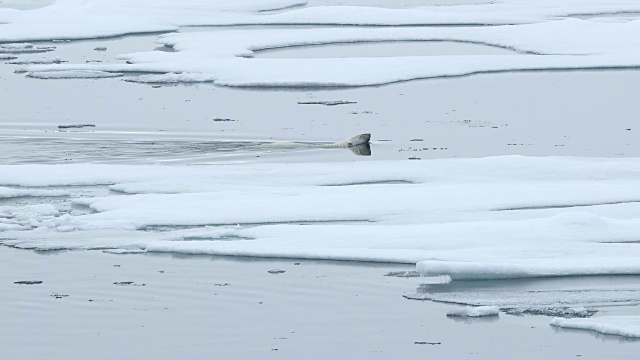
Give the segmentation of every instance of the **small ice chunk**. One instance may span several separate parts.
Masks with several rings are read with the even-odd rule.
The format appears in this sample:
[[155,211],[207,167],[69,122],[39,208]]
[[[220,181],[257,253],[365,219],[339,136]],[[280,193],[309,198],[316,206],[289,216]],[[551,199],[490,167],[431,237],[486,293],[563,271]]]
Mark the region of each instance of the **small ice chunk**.
[[7,44],[4,44],[0,45],[0,49],[4,50],[7,49],[12,49],[16,50],[21,49],[31,49],[35,46],[34,45],[30,43],[11,43]]
[[70,124],[68,125],[59,125],[58,128],[61,129],[80,128],[91,127],[95,127],[95,125],[93,124]]
[[139,284],[132,281],[123,281],[121,282],[114,282],[113,285],[120,286],[145,286],[147,285],[143,283]]
[[26,281],[15,281],[14,284],[21,285],[38,285],[43,283],[43,281],[35,280],[37,281],[28,280],[24,280]]
[[41,53],[45,52],[49,52],[54,50],[57,48],[50,46],[45,46],[35,47],[31,44],[23,43],[25,44],[4,44],[0,45],[0,53],[21,54]]
[[447,314],[448,317],[479,317],[494,316],[498,316],[500,311],[497,306],[482,306],[478,307],[467,307],[450,311]]
[[410,278],[419,277],[423,276],[418,272],[416,271],[391,271],[393,272],[389,272],[383,276],[391,277]]
[[640,337],[640,316],[604,316],[590,319],[577,318],[571,319],[556,318],[551,321],[551,325],[557,327],[574,329],[589,330],[598,332],[603,334],[614,335],[629,337]]
[[123,73],[117,73],[93,70],[64,70],[60,71],[54,71],[34,72],[30,72],[26,74],[27,77],[41,79],[85,79],[106,78],[110,78],[123,76]]
[[355,104],[358,102],[350,101],[345,101],[340,100],[336,101],[306,101],[298,102],[298,104],[305,105],[318,105],[333,106],[351,104]]

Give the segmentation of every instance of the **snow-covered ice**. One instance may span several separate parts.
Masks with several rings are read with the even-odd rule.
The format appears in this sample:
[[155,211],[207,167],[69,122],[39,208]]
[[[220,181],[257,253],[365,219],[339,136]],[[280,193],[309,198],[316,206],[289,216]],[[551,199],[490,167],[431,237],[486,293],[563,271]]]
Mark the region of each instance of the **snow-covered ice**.
[[[71,197],[75,205],[86,208],[88,212],[75,215],[64,213],[54,218],[41,219],[38,214],[27,220],[33,230],[4,233],[4,244],[23,248],[46,249],[88,249],[119,248],[161,252],[417,263],[417,271],[427,275],[449,275],[453,279],[484,279],[605,274],[639,274],[637,235],[640,223],[634,214],[640,205],[640,163],[638,159],[610,159],[498,157],[481,159],[457,159],[411,162],[284,164],[247,164],[198,167],[79,165],[32,165],[0,167],[0,184],[7,186],[39,186],[102,185],[124,194],[100,197]],[[204,241],[184,241],[196,237]],[[218,241],[231,238],[238,241]]]
[[467,307],[459,309],[449,311],[446,316],[453,317],[477,317],[498,316],[500,312],[499,308],[494,306],[481,306],[477,307]]
[[[469,27],[407,27],[291,29],[268,29],[233,31],[201,31],[161,35],[158,43],[175,48],[176,52],[157,51],[123,54],[120,58],[128,60],[128,64],[62,64],[29,66],[26,70],[33,76],[38,72],[91,70],[109,72],[158,73],[154,75],[134,76],[128,80],[148,83],[169,82],[213,82],[218,85],[256,87],[333,87],[377,85],[416,79],[514,71],[574,70],[595,69],[627,69],[640,67],[640,56],[637,50],[640,30],[640,20],[620,21],[585,20],[569,17],[574,14],[610,14],[640,11],[640,6],[634,1],[538,1],[534,3],[513,0],[500,4],[429,6],[401,9],[343,6],[315,6],[284,11],[276,14],[256,14],[260,10],[286,7],[303,3],[298,1],[241,1],[230,5],[192,0],[185,2],[164,1],[160,6],[157,2],[141,1],[136,2],[85,0],[78,7],[78,0],[61,0],[50,6],[30,11],[2,10],[0,15],[8,24],[2,25],[0,41],[25,41],[35,39],[66,39],[108,36],[137,32],[163,31],[171,32],[185,26],[206,25],[273,24],[349,24],[353,25],[488,24],[499,26]],[[383,41],[448,41],[489,45],[511,49],[530,55],[414,56],[377,58],[264,59],[246,59],[259,50],[294,46]]]
[[137,33],[176,31],[180,26],[215,25],[225,18],[242,17],[248,12],[285,8],[307,3],[299,0],[253,0],[219,1],[195,0],[182,1],[162,0],[59,0],[46,7],[30,10],[0,9],[0,42],[47,40],[81,39],[105,37]]
[[636,338],[640,338],[640,316],[604,316],[587,319],[567,319],[557,318],[552,320],[551,325],[557,327],[573,329],[589,330],[604,334]]
[[[623,23],[596,23],[575,19],[514,26],[503,26],[479,28],[427,28],[319,29],[204,32],[170,34],[159,37],[159,43],[175,48],[176,52],[156,51],[122,55],[120,59],[127,60],[129,64],[74,64],[31,66],[26,69],[33,72],[54,70],[61,71],[94,70],[120,72],[147,72],[165,74],[142,77],[139,82],[213,82],[219,85],[256,87],[359,86],[386,84],[406,80],[497,72],[586,69],[636,68],[640,66],[640,57],[635,50],[640,29],[640,20]],[[275,59],[246,59],[259,50],[308,45],[383,41],[448,41],[479,44],[509,48],[529,55],[510,55],[422,56],[371,58]],[[582,37],[584,33],[594,34],[588,38]]]
[[548,0],[532,2],[519,0],[511,0],[498,4],[493,3],[451,6],[425,6],[406,9],[397,9],[357,6],[315,6],[269,14],[258,13],[265,10],[288,9],[296,5],[306,5],[305,0],[263,0],[219,1],[190,0],[177,2],[168,0],[140,0],[136,1],[114,0],[59,0],[49,6],[32,10],[0,9],[0,23],[4,23],[0,38],[0,42],[63,39],[74,39],[91,38],[146,32],[175,31],[181,26],[275,24],[374,25],[487,25],[529,23],[580,14],[599,14],[640,11],[640,6],[634,0],[619,0],[615,1],[597,0],[578,1],[570,0],[558,1]]

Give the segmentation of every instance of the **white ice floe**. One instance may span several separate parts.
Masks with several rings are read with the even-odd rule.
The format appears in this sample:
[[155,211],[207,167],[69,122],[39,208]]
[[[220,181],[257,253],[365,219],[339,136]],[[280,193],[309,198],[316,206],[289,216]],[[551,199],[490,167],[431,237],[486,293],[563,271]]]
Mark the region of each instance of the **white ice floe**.
[[[0,184],[6,186],[102,185],[124,194],[99,197],[71,196],[76,206],[88,210],[77,214],[63,213],[56,217],[34,214],[30,231],[11,231],[4,234],[4,244],[24,248],[136,249],[161,252],[417,263],[417,270],[426,275],[450,275],[452,279],[483,279],[606,274],[640,274],[638,235],[640,220],[635,215],[640,206],[640,159],[606,159],[498,157],[481,159],[455,159],[424,161],[298,164],[243,164],[200,167],[79,165],[25,165],[0,167]],[[22,211],[18,204],[11,211]]]
[[498,316],[500,312],[499,308],[494,306],[481,306],[477,307],[467,307],[459,309],[449,311],[446,316],[453,317],[479,317],[494,316]]
[[[433,28],[363,28],[238,31],[218,31],[169,34],[159,37],[159,43],[175,48],[176,52],[156,51],[128,54],[120,56],[129,64],[75,64],[30,66],[25,69],[32,72],[94,70],[113,72],[143,72],[161,74],[141,77],[138,82],[213,82],[218,85],[254,87],[328,87],[377,85],[423,78],[445,77],[498,72],[591,69],[624,69],[640,67],[640,52],[636,50],[640,44],[640,20],[623,23],[606,23],[572,19],[531,24],[475,28],[465,27]],[[247,59],[257,51],[267,49],[337,43],[379,42],[386,41],[444,41],[481,44],[511,49],[525,54],[499,55],[428,56],[369,58],[270,59]]]
[[[450,6],[425,6],[408,9],[395,9],[355,6],[319,6],[296,9],[289,9],[294,6],[307,4],[305,0],[246,0],[224,1],[188,0],[181,1],[163,0],[59,0],[49,6],[31,10],[0,9],[0,42],[41,40],[94,38],[144,32],[175,31],[181,26],[228,25],[250,25],[254,24],[275,25],[311,24],[324,25],[485,25],[528,23],[581,14],[601,14],[640,11],[640,4],[633,0],[561,0],[539,0],[535,2],[518,0],[510,0],[497,4],[493,3]],[[290,10],[272,14],[258,12],[277,9]]]
[[[79,64],[30,66],[26,70],[35,78],[39,72],[64,71],[147,72],[160,74],[127,79],[133,81],[152,83],[167,82],[213,82],[219,85],[254,87],[368,86],[425,78],[468,75],[491,72],[631,68],[640,68],[640,52],[636,50],[640,40],[640,20],[623,22],[582,20],[565,18],[574,14],[611,14],[640,11],[637,1],[572,0],[527,2],[512,0],[499,4],[440,6],[427,6],[408,9],[387,9],[366,7],[324,6],[295,9],[274,14],[259,14],[255,11],[291,7],[305,2],[293,0],[246,0],[235,2],[213,2],[201,0],[175,1],[150,1],[60,0],[50,6],[35,10],[21,11],[6,9],[0,10],[0,31],[0,41],[23,41],[35,39],[70,39],[109,36],[137,32],[174,31],[183,26],[258,24],[340,24],[363,25],[458,24],[521,24],[505,26],[463,27],[299,29],[295,30],[210,31],[172,34],[160,38],[160,43],[175,47],[177,52],[152,51],[125,55],[131,64]],[[521,55],[358,58],[291,59],[248,59],[256,50],[308,45],[357,42],[378,42],[383,41],[450,41],[484,44],[544,55],[528,56]],[[11,51],[40,51],[35,47]]]
[[51,5],[38,9],[28,10],[0,9],[0,42],[46,40],[81,39],[105,37],[136,33],[176,31],[180,26],[213,25],[220,23],[221,19],[229,19],[235,16],[243,18],[246,12],[253,12],[290,7],[294,5],[304,5],[306,1],[296,0],[246,0],[224,1],[192,0],[178,1],[166,0],[58,0]]
[[557,318],[552,320],[551,325],[558,327],[573,329],[589,330],[608,335],[615,335],[627,337],[640,338],[640,316],[603,316],[587,319],[567,319]]

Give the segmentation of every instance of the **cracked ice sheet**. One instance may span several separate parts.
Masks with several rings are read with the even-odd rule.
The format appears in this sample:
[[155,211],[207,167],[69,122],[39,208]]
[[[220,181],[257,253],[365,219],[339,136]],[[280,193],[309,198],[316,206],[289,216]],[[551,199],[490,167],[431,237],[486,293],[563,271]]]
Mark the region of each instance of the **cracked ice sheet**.
[[[30,229],[25,231],[4,231],[2,244],[24,248],[47,249],[115,249],[137,251],[347,260],[412,263],[424,274],[448,274],[454,279],[479,279],[608,274],[640,274],[638,235],[640,220],[633,215],[640,209],[640,159],[618,159],[497,157],[481,159],[452,159],[417,162],[336,163],[312,164],[243,164],[200,167],[79,165],[25,165],[0,167],[0,185],[47,186],[110,184],[111,189],[134,194],[74,199],[76,205],[89,207],[94,213],[75,215],[33,211],[30,207],[9,206],[4,211],[12,225]],[[397,181],[372,185],[372,181]]]
[[603,334],[637,338],[640,338],[640,316],[604,316],[588,319],[565,319],[557,318],[551,321],[551,325],[563,328],[587,330],[595,331]]
[[408,9],[392,9],[356,6],[320,6],[291,10],[276,14],[260,14],[254,13],[265,10],[284,9],[307,3],[302,0],[256,0],[222,1],[189,0],[183,1],[159,0],[58,0],[53,4],[40,9],[28,10],[0,9],[0,34],[0,42],[61,39],[84,39],[146,32],[175,31],[182,26],[270,24],[423,25],[503,24],[528,23],[574,14],[599,14],[640,11],[640,6],[635,0],[619,0],[615,1],[597,0],[530,1],[512,0],[499,4],[488,4],[445,6],[427,6]]
[[[640,53],[636,50],[640,44],[640,20],[623,23],[603,23],[572,19],[534,24],[477,28],[406,28],[273,30],[212,32],[169,34],[160,37],[159,43],[176,48],[177,52],[154,51],[122,55],[131,64],[71,64],[27,66],[18,70],[34,72],[93,70],[112,72],[143,72],[160,74],[129,77],[128,80],[153,83],[170,82],[213,82],[218,85],[249,87],[334,87],[378,85],[410,80],[497,72],[593,69],[627,69],[640,67]],[[248,59],[258,50],[307,45],[383,41],[447,41],[483,44],[543,55],[504,55],[430,56],[366,58],[280,59]]]

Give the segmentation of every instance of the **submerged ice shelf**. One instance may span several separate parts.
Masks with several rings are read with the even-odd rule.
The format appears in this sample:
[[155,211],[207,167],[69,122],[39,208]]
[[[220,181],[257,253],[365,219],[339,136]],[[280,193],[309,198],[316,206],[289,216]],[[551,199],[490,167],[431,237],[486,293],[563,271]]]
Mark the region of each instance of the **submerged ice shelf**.
[[[59,205],[45,197],[41,201],[24,205],[12,203],[2,206],[3,245],[30,249],[117,249],[121,251],[137,251],[415,263],[422,274],[449,275],[454,280],[609,274],[639,274],[637,235],[640,223],[634,214],[640,204],[638,159],[608,159],[498,157],[472,160],[453,159],[422,162],[329,163],[307,164],[246,164],[199,167],[88,165],[25,165],[0,167],[0,186],[17,191],[26,186],[34,187],[109,186],[110,196],[67,196],[68,202],[87,211],[72,213],[58,211]],[[48,195],[33,192],[32,197]]]

